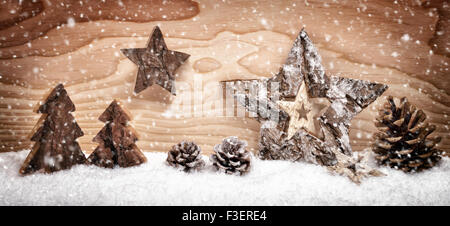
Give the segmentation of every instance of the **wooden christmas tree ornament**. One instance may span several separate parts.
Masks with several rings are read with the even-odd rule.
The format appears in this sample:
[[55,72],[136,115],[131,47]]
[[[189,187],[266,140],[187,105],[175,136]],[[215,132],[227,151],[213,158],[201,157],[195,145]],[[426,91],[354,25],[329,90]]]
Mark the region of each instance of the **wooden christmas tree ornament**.
[[137,134],[132,127],[127,124],[131,119],[130,114],[123,109],[118,101],[114,100],[102,114],[100,115],[99,120],[105,123],[105,125],[102,129],[93,139],[93,141],[99,143],[98,147],[94,151],[89,157],[87,161],[91,164],[94,164],[101,167],[112,168],[116,165],[123,167],[128,167],[143,164],[147,159],[135,143],[138,139]]
[[45,114],[43,122],[31,138],[31,140],[36,142],[34,146],[21,167],[19,172],[23,175],[35,172],[40,172],[49,173],[70,168],[76,164],[81,164],[85,163],[86,159],[76,139],[84,135],[81,129],[70,112],[75,111],[75,107],[63,85],[59,84],[54,88],[45,101],[39,108],[37,112]]
[[175,83],[175,71],[188,59],[190,55],[185,53],[169,50],[166,45],[160,28],[156,26],[153,31],[146,48],[139,48],[121,49],[122,53],[138,66],[138,72],[134,92],[138,93],[150,86],[156,83],[173,94],[176,95],[174,83]]

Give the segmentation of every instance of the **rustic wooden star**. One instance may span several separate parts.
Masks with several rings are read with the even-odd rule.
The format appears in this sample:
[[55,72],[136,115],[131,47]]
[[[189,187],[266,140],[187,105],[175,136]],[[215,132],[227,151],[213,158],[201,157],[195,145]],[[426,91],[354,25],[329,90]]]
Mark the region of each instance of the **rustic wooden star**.
[[323,113],[325,108],[328,107],[325,103],[329,103],[326,98],[309,98],[309,96],[306,87],[304,80],[300,87],[297,95],[294,101],[277,101],[278,106],[290,116],[289,124],[287,134],[288,132],[287,138],[290,140],[299,129],[303,128],[316,137],[323,138],[321,132],[321,128],[319,124],[319,116]]
[[139,48],[121,49],[122,53],[138,66],[138,72],[134,92],[138,93],[150,86],[156,83],[173,94],[176,95],[174,83],[175,83],[175,71],[188,59],[190,55],[185,53],[169,50],[166,45],[160,28],[156,26],[153,31],[146,48]]
[[[321,165],[327,166],[334,171],[340,173],[344,172],[353,180],[359,180],[358,173],[368,174],[360,171],[351,170],[356,167],[358,169],[367,168],[351,158],[352,152],[348,134],[351,119],[374,101],[387,89],[386,85],[359,80],[332,76],[327,76],[321,62],[321,58],[306,32],[302,29],[297,37],[285,63],[274,77],[255,80],[244,80],[229,82],[223,81],[227,88],[227,93],[232,93],[239,103],[245,107],[248,111],[256,113],[256,119],[261,122],[259,149],[259,157],[263,159],[286,159],[295,161],[302,160]],[[290,109],[295,107],[288,107],[285,100],[296,98],[300,95],[310,98],[326,98],[329,102],[329,106],[319,111],[320,120],[312,120],[310,115],[307,121],[315,121],[321,136],[314,135],[314,129],[308,128],[304,119],[298,119],[299,115]],[[279,85],[279,89],[272,90],[274,82]],[[257,92],[248,90],[257,87]],[[350,170],[341,170],[344,166]],[[281,110],[276,102],[281,103]],[[303,103],[300,99],[294,102]],[[378,174],[372,171],[370,175]],[[307,95],[301,93],[306,91]]]

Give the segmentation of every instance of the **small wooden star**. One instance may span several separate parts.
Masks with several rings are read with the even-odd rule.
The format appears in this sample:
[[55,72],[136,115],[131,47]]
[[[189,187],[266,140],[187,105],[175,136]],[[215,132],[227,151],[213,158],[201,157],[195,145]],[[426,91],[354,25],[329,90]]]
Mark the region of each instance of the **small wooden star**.
[[306,129],[309,133],[319,138],[323,138],[323,134],[321,132],[321,128],[319,124],[319,117],[329,105],[329,101],[325,98],[310,98],[307,91],[306,86],[304,80],[300,87],[297,95],[294,101],[278,101],[277,103],[279,107],[287,113],[290,117],[287,134],[288,139],[291,139],[294,134],[300,129],[302,128]]
[[169,50],[166,45],[160,28],[156,26],[153,31],[146,48],[139,48],[121,49],[122,53],[138,66],[138,72],[134,92],[138,93],[144,90],[148,87],[156,83],[173,94],[176,95],[174,83],[175,83],[175,71],[191,56],[185,53]]

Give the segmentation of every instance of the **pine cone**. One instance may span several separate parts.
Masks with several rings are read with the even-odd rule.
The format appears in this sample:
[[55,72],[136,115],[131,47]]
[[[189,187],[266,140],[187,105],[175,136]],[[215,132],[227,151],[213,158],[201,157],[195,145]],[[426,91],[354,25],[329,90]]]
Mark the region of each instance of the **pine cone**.
[[441,137],[429,138],[426,137],[436,129],[436,126],[425,123],[426,115],[422,110],[418,110],[408,102],[405,97],[400,100],[400,105],[397,106],[392,96],[388,96],[388,100],[383,109],[379,112],[379,116],[375,124],[381,132],[375,134],[375,141],[373,145],[373,151],[377,154],[376,159],[380,165],[387,165],[393,168],[401,170],[405,172],[418,172],[435,166],[441,158],[441,151],[435,148],[435,145],[440,142]]
[[249,171],[250,167],[250,153],[246,149],[247,143],[238,139],[237,137],[233,136],[223,139],[222,144],[215,145],[214,149],[215,153],[210,158],[217,170],[222,171],[229,174],[237,174],[242,175]]
[[174,167],[178,167],[182,168],[186,172],[193,170],[197,170],[201,168],[205,165],[204,161],[203,161],[200,153],[201,151],[200,147],[193,142],[182,141],[172,147],[168,154],[167,160],[168,164]]

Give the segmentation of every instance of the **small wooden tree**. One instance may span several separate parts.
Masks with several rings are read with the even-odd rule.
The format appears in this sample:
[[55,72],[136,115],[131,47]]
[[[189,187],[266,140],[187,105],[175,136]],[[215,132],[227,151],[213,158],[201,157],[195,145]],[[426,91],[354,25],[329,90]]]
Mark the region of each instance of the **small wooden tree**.
[[45,114],[45,119],[32,137],[31,140],[36,142],[32,150],[21,167],[20,172],[23,175],[32,173],[38,171],[48,173],[65,169],[71,168],[72,165],[85,163],[86,159],[76,139],[84,135],[81,129],[70,112],[75,111],[75,107],[68,95],[62,84],[58,84],[53,90],[42,105],[39,108],[37,112]]
[[105,125],[101,131],[94,137],[93,141],[99,143],[98,147],[94,151],[88,158],[88,162],[101,167],[112,168],[116,165],[123,167],[128,167],[138,165],[146,162],[146,158],[135,143],[138,139],[137,134],[132,127],[126,124],[131,120],[130,114],[123,109],[117,100],[114,100],[104,112],[100,115],[99,120],[105,123]]

